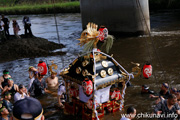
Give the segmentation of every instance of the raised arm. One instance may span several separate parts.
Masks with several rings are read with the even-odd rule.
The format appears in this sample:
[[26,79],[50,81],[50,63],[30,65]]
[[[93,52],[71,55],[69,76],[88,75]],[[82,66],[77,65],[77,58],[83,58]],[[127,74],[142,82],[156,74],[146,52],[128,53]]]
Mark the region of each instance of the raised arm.
[[3,81],[4,83],[4,79],[1,75],[0,80],[0,89],[3,90],[2,83]]
[[8,92],[8,86],[5,86],[2,92],[1,93],[2,96],[7,90]]

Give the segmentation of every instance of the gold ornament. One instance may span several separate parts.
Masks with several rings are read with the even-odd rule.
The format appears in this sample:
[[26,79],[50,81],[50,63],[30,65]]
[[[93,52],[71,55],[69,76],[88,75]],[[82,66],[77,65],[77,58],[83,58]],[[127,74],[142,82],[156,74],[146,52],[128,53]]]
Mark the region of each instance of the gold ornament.
[[101,63],[103,67],[106,67],[104,68],[108,67],[108,63],[106,61],[102,61],[102,63]]
[[80,74],[82,70],[81,67],[77,67],[76,69],[76,73],[79,74]]
[[95,40],[94,43],[94,48],[96,48],[96,45],[99,40],[99,38],[97,36],[99,35],[99,31],[96,29],[98,29],[98,25],[97,25],[93,23],[88,23],[87,28],[88,29],[86,29],[82,32],[81,37],[82,38],[78,39],[80,41],[79,45],[82,46],[88,42],[94,40]]
[[88,70],[86,69],[82,71],[82,75],[85,77],[87,74],[88,76]]
[[113,69],[112,68],[108,68],[108,73],[110,76],[113,75]]
[[86,60],[82,62],[82,66],[84,67],[89,64],[89,61]]
[[57,73],[54,71],[52,71],[54,70],[52,69],[57,70],[58,67],[55,63],[54,65],[54,61],[51,61],[52,64],[48,66],[49,68],[49,72],[50,70],[51,74],[53,73]]
[[102,78],[106,77],[106,71],[105,70],[101,70],[100,73],[100,74]]

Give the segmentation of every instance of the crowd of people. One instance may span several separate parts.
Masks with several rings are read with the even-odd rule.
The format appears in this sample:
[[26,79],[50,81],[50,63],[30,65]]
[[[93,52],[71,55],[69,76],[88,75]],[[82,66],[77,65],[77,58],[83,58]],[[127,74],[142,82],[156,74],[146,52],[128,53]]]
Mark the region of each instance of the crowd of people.
[[[149,94],[149,97],[152,98],[156,99],[156,105],[153,112],[151,113],[152,117],[155,113],[156,114],[158,118],[159,115],[159,119],[166,120],[180,120],[180,90],[179,90],[176,88],[169,88],[169,87],[168,83],[162,83],[161,90],[160,89],[159,93],[155,93],[154,91],[150,90],[148,86],[146,85],[142,85],[141,94]],[[136,109],[132,106],[127,109],[127,115],[121,118],[121,120],[131,120],[135,118],[136,114]]]
[[[36,100],[36,97],[43,95],[47,94],[46,93],[50,94],[53,93],[52,89],[56,90],[56,94],[58,93],[58,97],[57,98],[61,100],[58,100],[59,106],[63,107],[62,102],[64,101],[61,101],[63,92],[59,91],[57,92],[58,88],[64,91],[65,89],[62,84],[59,85],[57,74],[56,72],[52,72],[51,75],[44,80],[44,76],[40,74],[36,68],[32,66],[30,66],[28,70],[29,74],[29,79],[30,77],[28,88],[27,88],[22,84],[18,84],[20,85],[15,84],[8,70],[4,70],[3,73],[3,74],[0,78],[1,100],[0,98],[0,120],[5,120],[3,119],[14,117],[15,112],[16,113],[18,114],[15,109],[18,105],[21,106],[28,107],[22,104],[26,103],[28,101],[35,101],[34,104],[39,104],[41,103]],[[42,112],[42,108],[41,104],[41,108],[37,108],[41,111],[39,114]],[[32,105],[33,107],[33,103],[34,102],[32,102]],[[34,108],[30,107],[31,108],[33,109]],[[16,109],[21,109],[19,108],[18,108]],[[41,117],[44,118],[44,117],[45,116]]]
[[[44,117],[42,114],[42,107],[40,103],[36,98],[36,97],[48,94],[52,94],[54,90],[55,91],[57,95],[58,100],[57,100],[59,107],[63,108],[63,103],[65,102],[66,98],[66,90],[65,86],[70,86],[68,81],[59,83],[58,77],[56,72],[52,71],[50,76],[49,76],[45,79],[44,80],[44,76],[40,74],[36,68],[32,66],[30,66],[28,70],[29,74],[29,84],[27,89],[23,84],[19,84],[19,85],[15,84],[8,70],[3,70],[3,74],[0,78],[1,99],[0,100],[0,120],[12,117],[14,117],[14,115],[17,119],[19,116],[16,111],[15,109],[27,109],[26,105],[28,100],[33,105],[33,103],[37,103],[36,107],[41,106],[37,108],[38,115],[41,115],[42,119],[44,119]],[[149,94],[149,97],[152,98],[156,99],[156,105],[154,109],[153,114],[159,115],[162,114],[175,114],[180,115],[180,91],[176,88],[169,88],[169,87],[168,83],[163,83],[161,87],[161,90],[157,94],[153,91],[151,91],[147,85],[142,85],[142,88],[141,93],[144,94]],[[127,110],[127,114],[131,115],[129,116],[125,116],[120,119],[122,120],[130,120],[135,118],[136,114],[136,109],[133,107],[129,107]],[[171,118],[161,118],[164,120],[173,120],[177,119],[172,116]],[[31,111],[29,109],[34,109],[31,107],[27,110]],[[22,108],[23,105],[26,108]],[[22,110],[21,110],[23,115],[24,114]],[[32,101],[37,101],[35,102],[31,102]],[[20,107],[18,108],[18,104]],[[25,117],[27,117],[26,115],[25,113]],[[32,114],[31,117],[33,116]]]
[[[10,34],[9,32],[10,24],[10,20],[2,14],[1,16],[0,23],[0,33],[1,37],[0,35],[1,39],[2,37],[6,39],[9,39]],[[33,35],[31,29],[31,22],[29,17],[28,16],[24,16],[22,22],[24,26],[24,31],[25,37],[29,36],[32,37]],[[19,31],[21,30],[19,25],[16,19],[13,19],[12,22],[12,26],[14,34],[16,37],[16,38],[20,39],[21,38],[18,34]]]

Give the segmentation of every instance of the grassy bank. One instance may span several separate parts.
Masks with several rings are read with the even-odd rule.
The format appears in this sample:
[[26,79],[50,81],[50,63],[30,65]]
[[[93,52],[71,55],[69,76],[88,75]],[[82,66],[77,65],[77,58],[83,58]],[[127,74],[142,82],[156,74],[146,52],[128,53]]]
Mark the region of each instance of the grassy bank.
[[[70,1],[75,1],[73,2],[69,2],[70,0],[31,0],[26,1],[22,0],[4,0],[0,1],[0,13],[3,14],[9,15],[28,14],[42,14],[58,13],[75,13],[80,12],[80,5],[79,1],[76,1],[72,0]],[[180,9],[180,0],[149,0],[149,3],[150,11],[156,10],[171,9]],[[55,2],[55,4],[52,3]]]
[[0,13],[3,14],[10,15],[27,14],[44,14],[55,13],[53,12],[58,13],[73,13],[80,12],[80,3],[77,1],[73,1],[75,2],[62,2],[53,4],[48,3],[38,4],[28,4],[20,5],[8,6],[0,7]]

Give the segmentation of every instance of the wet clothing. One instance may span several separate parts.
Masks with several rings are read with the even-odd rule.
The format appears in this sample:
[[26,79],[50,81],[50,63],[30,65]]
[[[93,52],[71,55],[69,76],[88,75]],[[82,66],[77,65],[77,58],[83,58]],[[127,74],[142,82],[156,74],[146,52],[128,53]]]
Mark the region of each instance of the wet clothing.
[[27,96],[24,92],[22,97],[22,93],[21,95],[18,91],[14,96],[14,102],[18,101],[19,100],[23,99]]
[[[7,91],[9,92],[13,95],[17,92],[14,87],[14,83],[11,89],[12,90]],[[8,85],[8,87],[9,87],[9,86]]]
[[5,80],[1,83],[3,88],[6,86],[8,86],[8,79],[10,78],[5,78],[3,74],[3,79]]
[[[0,115],[0,120],[7,120],[5,119],[1,116]],[[8,116],[8,120],[11,120],[10,117],[11,116]]]
[[165,93],[167,94],[163,94],[163,93],[162,89],[159,93],[160,96],[163,96],[163,98],[168,99],[168,97],[170,94],[169,90],[168,92]]
[[164,117],[166,118],[161,118],[164,120],[176,120],[176,118],[173,118],[173,116],[166,117],[169,115],[172,114],[177,114],[177,112],[175,111],[180,110],[180,108],[178,104],[177,103],[173,106],[171,110],[168,108],[167,104],[167,100],[163,100],[157,104],[154,110],[155,113],[159,112],[157,111],[162,111],[162,113],[160,114],[164,115],[162,114],[166,115]]
[[12,112],[13,104],[10,102],[4,99],[2,105],[6,107],[6,109],[10,112]]
[[[64,84],[60,84],[58,88],[58,96],[60,96],[62,97],[60,98],[62,103],[64,103],[66,100],[66,89]],[[61,96],[61,95],[62,95],[63,96]]]
[[34,80],[35,80],[35,77],[32,78],[32,80],[31,78],[28,86],[28,89],[30,89]]
[[35,97],[36,96],[41,96],[39,95],[45,94],[45,93],[44,89],[47,88],[46,82],[42,80],[41,79],[41,83],[38,79],[35,79],[32,84],[30,89],[29,90],[30,94],[33,90],[34,92]]

